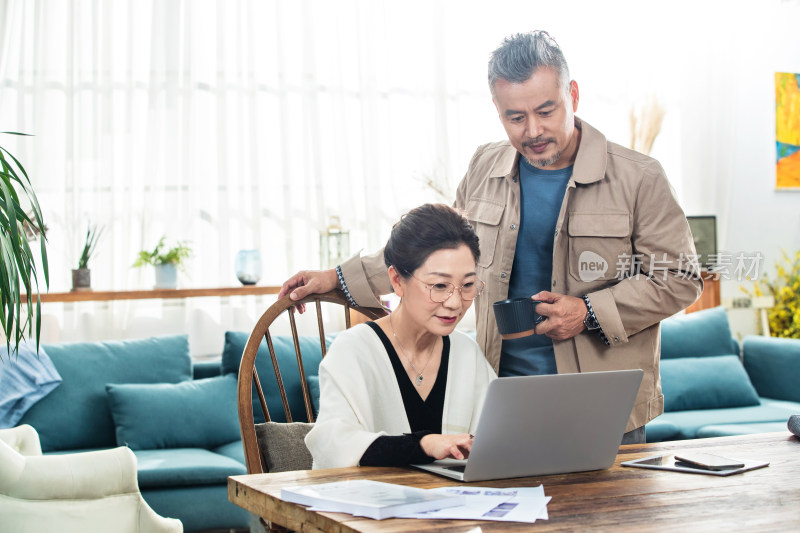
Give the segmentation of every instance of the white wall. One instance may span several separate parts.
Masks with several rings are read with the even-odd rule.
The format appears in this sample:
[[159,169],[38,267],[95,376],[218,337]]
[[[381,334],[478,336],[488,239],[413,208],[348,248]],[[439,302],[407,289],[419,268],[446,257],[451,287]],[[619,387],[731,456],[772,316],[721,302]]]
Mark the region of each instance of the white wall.
[[[718,249],[734,255],[743,252],[747,258],[761,255],[760,270],[774,277],[774,265],[784,248],[790,252],[800,249],[800,191],[775,190],[775,72],[800,72],[800,2],[796,1],[681,1],[637,2],[623,1],[559,3],[530,17],[521,17],[514,23],[548,29],[559,41],[569,61],[572,77],[578,81],[582,93],[578,113],[619,144],[628,145],[628,111],[632,103],[649,93],[655,94],[668,111],[651,154],[662,163],[688,215],[716,215],[718,220]],[[737,337],[760,332],[754,310],[729,309],[732,330]],[[747,279],[723,279],[721,286],[723,304],[741,295],[740,286],[750,287]]]
[[[682,149],[682,200],[688,214],[717,214],[719,250],[763,256],[760,271],[774,277],[774,263],[780,259],[782,249],[792,252],[800,248],[800,191],[775,190],[775,72],[800,72],[800,40],[797,29],[800,22],[800,2],[736,3],[727,23],[711,31],[707,38],[711,41],[709,61],[696,61],[691,64],[691,72],[698,77],[698,90],[685,85],[681,119],[687,124]],[[732,329],[737,336],[759,333],[755,310],[729,310]],[[743,295],[739,287],[752,287],[748,280],[722,279],[721,290],[723,301]],[[694,127],[697,134],[689,135]]]

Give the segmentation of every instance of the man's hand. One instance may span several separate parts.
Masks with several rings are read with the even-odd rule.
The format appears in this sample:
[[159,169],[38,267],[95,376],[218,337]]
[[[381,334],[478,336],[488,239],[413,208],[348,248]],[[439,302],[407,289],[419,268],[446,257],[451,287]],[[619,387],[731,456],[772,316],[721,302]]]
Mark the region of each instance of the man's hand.
[[532,296],[532,299],[543,302],[536,306],[536,312],[547,319],[536,325],[535,334],[543,334],[554,340],[565,340],[576,336],[585,329],[584,320],[588,310],[583,298],[542,291]]
[[437,460],[446,458],[463,459],[467,458],[471,449],[473,437],[468,434],[451,435],[435,434],[427,434],[420,441],[420,445],[425,453],[429,456]]
[[[299,300],[311,294],[319,294],[331,291],[336,288],[338,281],[338,277],[334,268],[329,270],[313,271],[303,271],[299,272],[293,276],[283,284],[277,298],[279,299],[289,293],[292,300]],[[300,304],[296,306],[298,312],[302,313],[306,310],[304,305]]]

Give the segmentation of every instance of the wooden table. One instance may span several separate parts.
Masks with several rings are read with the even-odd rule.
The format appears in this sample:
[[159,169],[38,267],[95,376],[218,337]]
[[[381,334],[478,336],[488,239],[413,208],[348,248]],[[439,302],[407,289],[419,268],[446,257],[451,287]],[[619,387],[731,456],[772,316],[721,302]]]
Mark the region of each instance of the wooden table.
[[[124,291],[100,291],[92,290],[55,293],[33,294],[31,299],[35,302],[40,298],[42,303],[56,302],[114,301],[121,300],[160,299],[177,299],[201,297],[217,297],[278,294],[281,286],[248,285],[242,286],[215,288],[167,289],[152,289]],[[27,303],[27,294],[20,294],[21,303]]]
[[[503,487],[544,485],[545,494],[553,497],[548,506],[549,520],[533,524],[481,521],[393,519],[379,521],[338,513],[310,512],[303,506],[279,500],[281,487],[338,481],[349,479],[370,479],[425,488],[431,488],[460,483],[417,470],[400,468],[356,467],[324,470],[235,476],[228,480],[228,495],[232,502],[272,522],[300,531],[368,532],[383,531],[395,532],[436,530],[450,532],[552,530],[565,531],[598,530],[663,531],[800,531],[800,441],[788,432],[622,446],[613,467],[609,470],[481,482],[473,483],[478,486]],[[653,455],[674,453],[691,449],[714,453],[742,460],[770,461],[769,467],[726,477],[620,467],[620,462]]]

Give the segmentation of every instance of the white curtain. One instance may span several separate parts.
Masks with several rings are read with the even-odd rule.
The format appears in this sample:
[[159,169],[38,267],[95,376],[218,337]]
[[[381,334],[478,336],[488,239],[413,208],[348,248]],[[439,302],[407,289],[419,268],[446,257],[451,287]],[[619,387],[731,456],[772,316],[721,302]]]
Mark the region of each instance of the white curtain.
[[49,224],[53,290],[69,288],[69,269],[75,266],[88,221],[106,227],[92,267],[95,288],[129,289],[149,286],[153,273],[129,269],[138,250],[153,247],[160,237],[190,241],[196,255],[182,284],[201,287],[234,284],[233,261],[238,249],[259,248],[265,256],[264,279],[277,284],[299,267],[319,267],[319,233],[333,214],[351,231],[352,248],[376,245],[402,210],[437,196],[423,183],[429,180],[451,200],[453,160],[465,161],[469,156],[453,146],[460,136],[459,117],[470,117],[471,107],[487,105],[485,94],[449,85],[448,71],[459,71],[460,63],[447,60],[442,3],[412,2],[399,7],[380,2],[270,1],[12,0],[0,3],[1,94],[0,113],[4,130],[17,129],[37,135],[14,145],[31,173]]
[[[466,63],[447,37],[445,7],[442,2],[302,1],[210,0],[0,0],[0,129],[34,133],[34,138],[2,140],[22,159],[32,178],[49,227],[50,292],[68,291],[89,222],[105,227],[92,268],[92,286],[97,290],[149,288],[153,282],[153,270],[130,268],[139,250],[152,248],[161,236],[190,242],[195,254],[180,281],[180,286],[207,287],[237,285],[233,265],[237,250],[258,248],[263,254],[263,284],[278,284],[299,268],[320,268],[319,233],[335,215],[350,234],[351,252],[381,245],[390,226],[406,210],[425,201],[452,201],[454,187],[476,144],[503,134],[498,124],[491,120],[493,131],[481,130],[479,116],[493,117],[484,81],[485,46]],[[44,333],[46,341],[120,337],[187,331],[203,337],[221,329],[247,329],[267,303],[260,299],[220,306],[201,299],[176,303],[128,302],[45,306]],[[471,88],[457,82],[466,74],[477,74]]]
[[[504,138],[485,82],[488,55],[506,34],[545,28],[561,43],[581,90],[580,115],[619,143],[628,145],[628,110],[639,99],[652,92],[667,106],[667,116],[652,153],[663,165],[690,214],[718,214],[722,246],[736,229],[728,213],[737,193],[725,187],[738,168],[730,153],[744,154],[750,144],[736,137],[752,128],[742,96],[761,99],[764,74],[795,67],[761,60],[780,47],[797,60],[796,37],[788,30],[797,26],[798,1],[762,2],[590,2],[406,0],[0,0],[0,130],[32,133],[36,137],[0,141],[19,155],[31,176],[49,226],[51,292],[68,291],[88,222],[106,227],[91,267],[94,289],[145,289],[153,284],[152,270],[130,268],[139,250],[153,247],[160,237],[190,241],[195,255],[179,285],[203,287],[237,285],[232,262],[238,249],[259,248],[265,260],[261,284],[279,284],[299,268],[320,267],[319,234],[334,214],[350,232],[351,250],[379,248],[402,211],[426,201],[449,201],[477,145]],[[137,311],[125,304],[108,310],[115,323],[87,327],[81,317],[98,314],[85,304],[53,319],[53,326],[66,335],[125,336]],[[225,311],[214,311],[200,321],[191,317],[201,303],[184,302],[182,315],[170,318],[164,330],[204,330],[226,323]],[[163,310],[148,313],[150,329],[164,325]],[[769,120],[769,93],[759,101]]]

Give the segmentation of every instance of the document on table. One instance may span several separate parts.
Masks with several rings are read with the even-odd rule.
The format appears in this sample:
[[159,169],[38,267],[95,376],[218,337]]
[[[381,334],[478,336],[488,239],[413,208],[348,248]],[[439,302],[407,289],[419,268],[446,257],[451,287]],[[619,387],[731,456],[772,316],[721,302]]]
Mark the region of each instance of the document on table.
[[358,516],[364,516],[378,520],[392,517],[410,512],[416,512],[463,505],[466,499],[454,494],[447,494],[401,485],[368,480],[349,480],[345,481],[293,487],[284,487],[281,491],[281,500],[311,506],[309,510],[333,512],[343,512]]
[[543,486],[533,487],[507,488],[502,489],[483,487],[440,487],[429,491],[454,496],[463,496],[467,502],[462,506],[453,507],[431,511],[399,515],[403,518],[436,519],[459,519],[501,521],[534,523],[538,519],[548,519],[547,504],[551,498],[545,496]]

